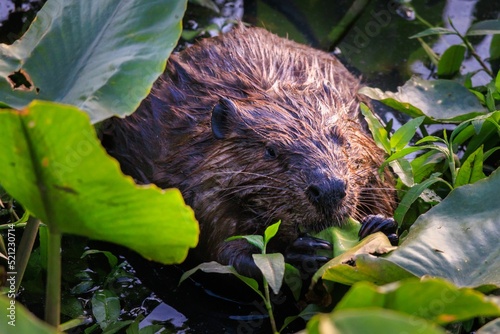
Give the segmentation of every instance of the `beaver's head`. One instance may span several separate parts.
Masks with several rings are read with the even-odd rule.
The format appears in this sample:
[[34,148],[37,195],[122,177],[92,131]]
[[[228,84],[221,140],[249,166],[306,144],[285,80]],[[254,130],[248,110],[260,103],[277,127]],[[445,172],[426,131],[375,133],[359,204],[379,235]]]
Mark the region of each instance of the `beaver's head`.
[[350,215],[356,214],[355,210],[358,206],[359,196],[368,180],[364,177],[362,156],[352,147],[350,131],[361,131],[352,127],[356,123],[338,118],[340,113],[323,113],[319,110],[312,110],[310,105],[296,101],[295,105],[276,103],[253,97],[249,99],[233,99],[221,98],[213,108],[211,120],[211,134],[214,139],[211,153],[197,169],[206,176],[205,181],[217,195],[220,205],[215,210],[239,210],[239,215],[266,225],[281,219],[283,224],[290,227],[302,226],[306,229],[320,230],[325,227],[341,223],[343,219]]

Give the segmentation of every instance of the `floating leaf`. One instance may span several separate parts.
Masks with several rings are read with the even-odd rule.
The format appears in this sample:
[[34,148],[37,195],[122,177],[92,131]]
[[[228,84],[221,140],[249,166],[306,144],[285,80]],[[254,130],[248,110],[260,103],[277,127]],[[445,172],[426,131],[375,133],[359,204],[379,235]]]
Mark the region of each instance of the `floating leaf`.
[[[173,49],[181,33],[181,20],[186,7],[186,1],[134,0],[82,1],[78,0],[49,0],[39,12],[26,34],[12,45],[0,44],[0,100],[15,108],[22,108],[35,99],[54,101],[75,105],[88,112],[93,123],[117,114],[124,115],[132,113],[147,95],[152,84],[163,71],[165,67],[166,60]],[[18,88],[13,88],[12,77],[17,72]]]
[[383,92],[379,89],[366,87],[360,90],[361,93],[373,99],[378,100],[389,106],[407,114],[415,118],[424,115],[433,120],[439,120],[443,122],[460,122],[474,117],[487,112],[473,93],[457,82],[449,80],[438,80],[428,81],[417,77],[413,77],[399,88],[397,93],[389,92]]
[[0,145],[3,149],[0,161],[0,182],[5,189],[36,217],[41,219],[52,231],[79,235],[124,245],[138,252],[146,258],[165,263],[181,262],[186,256],[189,248],[197,244],[199,230],[192,210],[184,204],[183,198],[177,189],[162,190],[153,185],[137,186],[130,177],[124,177],[117,161],[108,156],[97,139],[94,128],[90,125],[88,115],[74,107],[54,103],[35,101],[22,111],[0,110]]

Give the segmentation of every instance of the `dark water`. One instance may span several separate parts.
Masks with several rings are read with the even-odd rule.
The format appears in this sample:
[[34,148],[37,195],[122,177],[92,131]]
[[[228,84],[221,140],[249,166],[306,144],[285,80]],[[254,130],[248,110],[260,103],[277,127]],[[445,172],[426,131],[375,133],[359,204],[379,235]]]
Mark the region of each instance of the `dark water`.
[[[326,38],[331,30],[344,17],[353,1],[343,0],[288,1],[284,0],[248,1],[227,1],[220,5],[221,15],[217,17],[210,10],[190,5],[184,24],[186,28],[194,29],[212,22],[221,24],[232,18],[241,18],[279,34],[313,46],[332,51],[340,57],[352,71],[361,75],[366,84],[386,90],[395,90],[413,75],[418,75],[424,78],[433,78],[435,70],[427,58],[419,42],[409,37],[428,28],[423,20],[434,26],[450,27],[449,18],[462,33],[476,20],[498,19],[500,11],[500,1],[494,0],[434,0],[406,2],[402,4],[386,1],[369,1],[357,19],[341,34],[337,42],[333,43]],[[140,327],[155,323],[164,324],[169,332],[184,333],[248,333],[269,332],[266,312],[258,298],[239,283],[216,275],[198,275],[196,280],[189,280],[178,287],[177,282],[183,270],[178,267],[164,267],[146,261],[129,253],[125,254],[140,279],[134,284],[144,284],[152,291],[143,301],[131,312],[124,308],[124,319],[138,312],[146,315]],[[12,43],[26,28],[43,1],[22,1],[0,0],[0,43]],[[300,306],[287,294],[276,297],[278,324],[287,315],[297,314]],[[424,39],[439,54],[451,45],[461,43],[457,36],[443,36]],[[474,38],[472,42],[480,55],[487,55],[492,36]],[[463,73],[479,70],[479,65],[473,58],[465,60]],[[483,84],[490,79],[481,71],[473,79],[474,84]],[[304,326],[304,322],[299,322],[285,332],[295,332]],[[385,118],[395,118],[394,114],[381,111]]]

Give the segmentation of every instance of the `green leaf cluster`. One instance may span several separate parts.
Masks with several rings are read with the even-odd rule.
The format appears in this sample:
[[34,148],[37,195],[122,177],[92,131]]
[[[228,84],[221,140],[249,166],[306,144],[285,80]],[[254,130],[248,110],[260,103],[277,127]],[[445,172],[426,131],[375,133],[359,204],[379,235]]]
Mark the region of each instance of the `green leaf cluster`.
[[[402,242],[396,249],[392,249],[384,235],[373,235],[323,266],[313,278],[313,283],[321,284],[326,291],[335,294],[338,282],[353,286],[329,314],[320,314],[310,319],[307,330],[311,333],[331,332],[436,333],[470,331],[474,319],[482,326],[477,333],[492,333],[500,328],[500,300],[492,294],[500,287],[500,223],[498,153],[500,146],[500,73],[494,75],[481,58],[477,60],[492,79],[488,84],[473,87],[471,79],[474,73],[461,74],[461,65],[466,55],[478,56],[468,40],[469,36],[500,33],[500,20],[475,23],[463,36],[454,29],[432,28],[414,36],[419,39],[426,50],[433,50],[420,39],[429,35],[456,34],[462,39],[463,45],[452,45],[440,56],[428,51],[431,60],[437,65],[436,75],[438,79],[431,81],[413,77],[395,93],[372,88],[362,88],[361,93],[407,115],[409,120],[396,130],[382,124],[367,106],[360,107],[377,144],[388,154],[382,168],[390,166],[397,176],[397,187],[400,200],[395,216],[403,232]],[[492,41],[491,56],[496,47]]]

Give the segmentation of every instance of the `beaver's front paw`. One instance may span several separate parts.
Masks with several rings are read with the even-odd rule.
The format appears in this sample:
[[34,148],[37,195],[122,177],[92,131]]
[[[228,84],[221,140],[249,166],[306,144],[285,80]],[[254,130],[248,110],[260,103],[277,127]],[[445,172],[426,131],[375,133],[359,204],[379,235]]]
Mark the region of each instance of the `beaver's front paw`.
[[380,215],[369,215],[361,221],[362,226],[358,234],[359,238],[362,239],[369,235],[377,232],[381,232],[385,234],[388,238],[392,245],[398,245],[399,240],[397,233],[398,224],[392,218],[388,218]]
[[302,272],[310,276],[316,272],[320,267],[331,259],[330,257],[316,254],[318,250],[332,250],[332,245],[328,242],[324,240],[307,235],[301,235],[286,249],[285,256],[285,261],[291,264],[297,268]]

